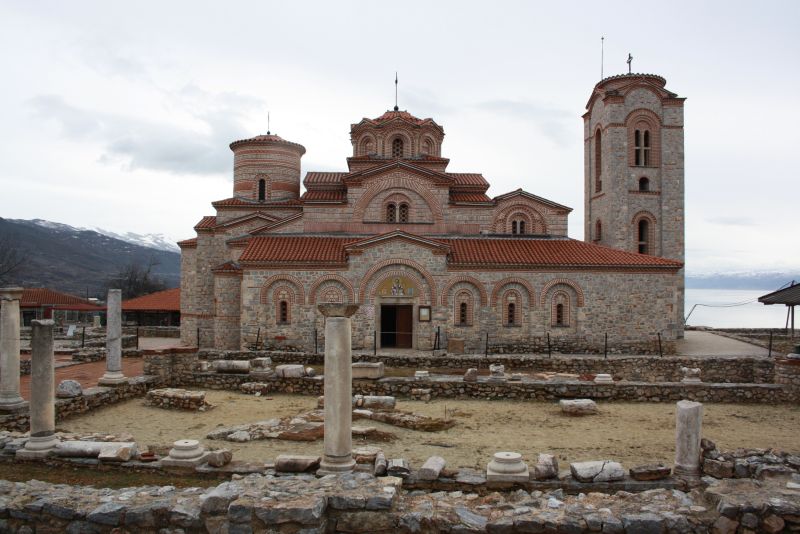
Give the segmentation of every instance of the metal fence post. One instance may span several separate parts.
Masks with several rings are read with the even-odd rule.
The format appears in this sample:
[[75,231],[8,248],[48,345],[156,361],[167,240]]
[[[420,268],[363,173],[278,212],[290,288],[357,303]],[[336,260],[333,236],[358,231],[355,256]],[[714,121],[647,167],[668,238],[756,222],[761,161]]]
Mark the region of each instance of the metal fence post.
[[317,337],[318,335],[316,327],[314,330],[314,353],[317,354],[318,352],[318,342]]
[[771,357],[773,344],[773,333],[774,332],[770,331],[769,341],[769,345],[768,348],[769,352],[768,357]]
[[[84,348],[85,346],[85,335],[86,327],[84,326],[83,325],[82,330],[81,347]],[[137,349],[138,347],[138,339],[137,341]]]
[[551,344],[550,334],[551,333],[547,332],[547,341],[548,357],[551,358],[552,358]]
[[137,324],[136,331],[136,349],[139,350],[139,327]]
[[490,333],[486,332],[485,345],[485,357],[489,358],[488,357],[489,353],[489,348],[488,350],[489,344],[489,334]]
[[604,346],[604,358],[607,358],[607,349],[608,335],[606,331],[605,335]]
[[197,347],[199,350],[200,346],[200,329],[201,328],[197,327],[196,332]]
[[376,355],[377,353],[377,332],[378,331],[374,330],[373,334],[373,355]]
[[657,334],[658,338],[659,355],[663,358],[662,342],[661,338],[661,334],[659,331]]

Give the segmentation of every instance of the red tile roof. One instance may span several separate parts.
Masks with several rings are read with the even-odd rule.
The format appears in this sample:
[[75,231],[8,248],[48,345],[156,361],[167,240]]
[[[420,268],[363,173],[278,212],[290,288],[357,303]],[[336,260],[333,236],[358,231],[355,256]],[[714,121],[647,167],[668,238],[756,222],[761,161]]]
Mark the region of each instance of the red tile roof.
[[492,200],[486,194],[480,193],[470,193],[454,192],[450,192],[449,198],[453,202],[491,202]]
[[216,216],[204,216],[194,227],[195,230],[204,229],[211,229],[215,227],[217,223],[217,219]]
[[236,197],[235,197],[212,202],[212,206],[216,208],[225,207],[250,207],[254,208],[292,206],[301,205],[300,201],[293,199],[280,200],[260,201],[244,199]]
[[399,111],[387,110],[384,114],[377,118],[372,121],[377,123],[389,121],[398,118],[410,122],[419,125],[433,120],[429,118],[424,119],[420,119],[412,115],[406,111]]
[[322,190],[320,191],[312,190],[310,191],[306,191],[301,198],[305,202],[345,202],[347,197],[345,190]]
[[180,311],[180,288],[175,288],[149,294],[135,298],[122,301],[122,311]]
[[446,175],[454,179],[454,185],[473,186],[485,186],[487,189],[490,185],[480,173],[446,173]]
[[236,262],[228,261],[212,269],[212,272],[217,273],[237,273],[242,271],[241,267]]
[[197,238],[191,238],[189,239],[188,239],[177,242],[177,244],[180,248],[189,247],[196,247],[198,242]]
[[682,263],[654,256],[629,252],[569,239],[494,238],[448,239],[440,240],[451,246],[450,265],[498,266],[542,266],[607,267],[668,267],[679,268]]
[[344,248],[345,244],[356,241],[358,238],[324,237],[296,236],[267,236],[252,238],[240,257],[239,262],[302,263],[345,264],[346,256]]
[[[608,268],[661,268],[676,269],[682,266],[680,262],[648,255],[633,253],[569,239],[541,239],[521,237],[484,237],[486,238],[428,239],[450,246],[448,264],[452,266],[499,267],[525,267],[529,268],[546,267]],[[364,239],[355,237],[289,236],[270,236],[252,238],[239,260],[243,262],[342,264],[346,262],[345,246],[349,243],[355,243]]]
[[317,185],[326,184],[338,184],[342,182],[342,178],[348,174],[347,172],[307,172],[303,182],[305,184]]
[[287,141],[279,136],[272,134],[268,134],[266,135],[258,135],[251,138],[238,140],[233,142],[229,145],[230,149],[233,150],[237,147],[243,145],[250,145],[254,144],[259,145],[273,145],[277,144],[279,145],[290,146],[300,151],[301,155],[305,153],[305,147],[297,143]]
[[45,288],[28,288],[23,290],[20,307],[30,307],[55,306],[60,309],[77,310],[103,310],[102,306],[93,303],[85,299],[72,295]]

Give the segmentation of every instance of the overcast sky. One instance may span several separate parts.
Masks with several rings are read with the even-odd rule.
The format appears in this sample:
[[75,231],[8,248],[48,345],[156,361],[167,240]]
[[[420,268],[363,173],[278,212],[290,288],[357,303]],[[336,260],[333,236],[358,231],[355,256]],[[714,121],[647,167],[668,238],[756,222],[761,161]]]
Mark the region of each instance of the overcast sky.
[[376,117],[394,105],[394,72],[399,70],[399,105],[418,117],[433,117],[446,131],[442,154],[451,159],[449,171],[480,172],[491,182],[490,196],[519,188],[572,207],[569,236],[583,239],[583,112],[593,87],[600,78],[600,36],[605,35],[605,76],[626,72],[627,53],[634,54],[633,71],[662,74],[668,81],[667,88],[685,98],[687,271],[691,273],[800,268],[799,191],[800,2],[556,2],[376,1],[350,2],[160,2],[0,2],[0,217],[37,218],[119,232],[162,233],[175,239],[189,238],[199,217],[214,213],[209,202],[233,195],[231,141],[265,132],[270,111],[272,132],[304,145],[303,174],[309,170],[346,170],[345,159],[351,152],[348,126],[364,117]]

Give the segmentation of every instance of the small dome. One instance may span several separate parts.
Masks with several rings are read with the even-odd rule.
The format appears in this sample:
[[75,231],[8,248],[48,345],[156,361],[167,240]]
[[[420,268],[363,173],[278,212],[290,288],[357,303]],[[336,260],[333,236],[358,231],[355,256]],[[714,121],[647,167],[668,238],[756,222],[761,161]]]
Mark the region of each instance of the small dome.
[[380,123],[389,121],[397,118],[418,124],[421,124],[425,122],[431,121],[431,119],[420,119],[405,111],[391,110],[387,110],[384,114],[377,118],[372,120],[373,122]]
[[264,145],[280,144],[283,145],[290,146],[300,151],[301,155],[305,153],[305,148],[300,144],[288,141],[277,135],[269,133],[255,136],[251,138],[236,140],[229,145],[231,150],[243,145],[253,144]]

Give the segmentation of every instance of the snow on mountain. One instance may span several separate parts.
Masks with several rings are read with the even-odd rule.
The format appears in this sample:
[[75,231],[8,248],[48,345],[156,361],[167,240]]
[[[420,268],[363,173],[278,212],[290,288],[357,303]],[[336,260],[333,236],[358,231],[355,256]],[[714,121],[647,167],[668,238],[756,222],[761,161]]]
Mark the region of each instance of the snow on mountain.
[[[163,234],[138,234],[134,232],[127,232],[123,234],[117,233],[97,227],[89,228],[80,228],[61,223],[39,219],[33,219],[30,222],[39,226],[59,231],[68,232],[92,231],[105,236],[121,240],[129,243],[154,249],[172,252],[181,252],[175,240]],[[16,222],[28,222],[20,220]]]

